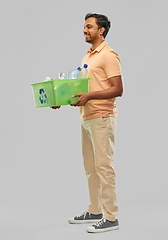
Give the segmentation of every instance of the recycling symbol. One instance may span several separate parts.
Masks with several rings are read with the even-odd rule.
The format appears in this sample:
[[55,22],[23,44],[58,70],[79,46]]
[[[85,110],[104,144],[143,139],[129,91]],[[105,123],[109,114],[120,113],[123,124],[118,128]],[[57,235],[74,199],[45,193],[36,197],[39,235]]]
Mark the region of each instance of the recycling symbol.
[[40,89],[39,90],[39,99],[41,103],[42,104],[46,104],[47,102],[47,96],[44,89],[42,88]]

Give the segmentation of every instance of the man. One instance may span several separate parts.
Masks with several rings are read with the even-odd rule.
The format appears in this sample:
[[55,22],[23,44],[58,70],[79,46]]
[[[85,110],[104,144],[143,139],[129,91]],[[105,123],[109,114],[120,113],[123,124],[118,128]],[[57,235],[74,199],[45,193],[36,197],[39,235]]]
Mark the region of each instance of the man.
[[96,223],[87,229],[87,232],[102,232],[119,229],[119,224],[117,218],[118,207],[116,193],[116,182],[113,162],[114,146],[114,136],[117,112],[115,103],[116,97],[122,96],[123,89],[121,76],[120,59],[116,52],[110,48],[105,40],[111,24],[107,17],[101,14],[92,14],[88,13],[85,18],[85,23],[83,32],[85,36],[85,40],[92,45],[87,54],[83,59],[82,64],[88,64],[89,89],[89,93],[80,93],[73,96],[74,97],[79,97],[77,101],[72,106],[80,106],[81,124],[82,148],[84,164],[88,183],[90,202],[87,211],[80,215],[68,220],[71,223]]

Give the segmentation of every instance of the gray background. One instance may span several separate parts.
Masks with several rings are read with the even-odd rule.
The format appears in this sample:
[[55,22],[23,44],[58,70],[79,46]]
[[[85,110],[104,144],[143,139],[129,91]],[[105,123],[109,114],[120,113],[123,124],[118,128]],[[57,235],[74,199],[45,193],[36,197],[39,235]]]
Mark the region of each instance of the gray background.
[[[61,231],[55,233],[55,226],[63,231],[67,223],[67,218],[84,211],[88,203],[88,191],[82,159],[80,137],[80,121],[79,110],[70,106],[64,106],[59,110],[54,111],[48,108],[35,109],[32,90],[29,84],[42,81],[48,76],[55,78],[59,72],[66,72],[79,66],[90,45],[85,43],[83,35],[84,15],[89,12],[103,13],[109,17],[112,22],[112,27],[106,39],[108,43],[120,56],[123,75],[124,92],[123,97],[117,99],[118,121],[116,132],[116,144],[114,160],[117,179],[117,191],[120,210],[120,218],[126,219],[141,207],[142,218],[144,219],[150,206],[154,206],[151,210],[153,219],[162,219],[163,215],[168,209],[167,138],[167,73],[166,69],[168,49],[167,10],[168,5],[166,0],[141,1],[125,0],[115,1],[111,0],[97,1],[86,0],[82,2],[77,1],[51,0],[44,1],[38,0],[0,0],[0,54],[1,102],[0,135],[0,226],[3,239],[50,239],[54,239],[59,236],[59,240],[67,238]],[[84,229],[78,231],[71,225],[68,233],[79,238]],[[48,226],[48,232],[42,236],[38,227],[42,225]],[[63,219],[60,226],[58,219]],[[160,213],[160,206],[164,207]],[[36,227],[35,233],[31,229]],[[148,207],[144,204],[148,202]]]

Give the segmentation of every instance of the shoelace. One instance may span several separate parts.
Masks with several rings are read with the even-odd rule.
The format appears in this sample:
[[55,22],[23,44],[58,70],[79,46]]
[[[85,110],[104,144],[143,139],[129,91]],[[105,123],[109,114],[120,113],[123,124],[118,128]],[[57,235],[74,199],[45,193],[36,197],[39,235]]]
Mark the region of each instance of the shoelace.
[[96,227],[100,227],[102,225],[106,222],[106,219],[103,218],[103,219],[95,224]]
[[78,215],[77,218],[83,217],[83,219],[85,219],[87,212],[82,213],[79,217]]

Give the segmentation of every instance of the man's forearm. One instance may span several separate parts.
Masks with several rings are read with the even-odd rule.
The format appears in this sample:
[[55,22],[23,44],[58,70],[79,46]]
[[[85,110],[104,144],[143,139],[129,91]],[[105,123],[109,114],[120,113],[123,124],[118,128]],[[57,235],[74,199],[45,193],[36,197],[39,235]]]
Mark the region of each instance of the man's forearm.
[[123,90],[118,88],[119,87],[113,86],[109,88],[109,89],[101,91],[89,92],[89,100],[98,99],[109,99],[118,97],[122,96],[122,94]]

